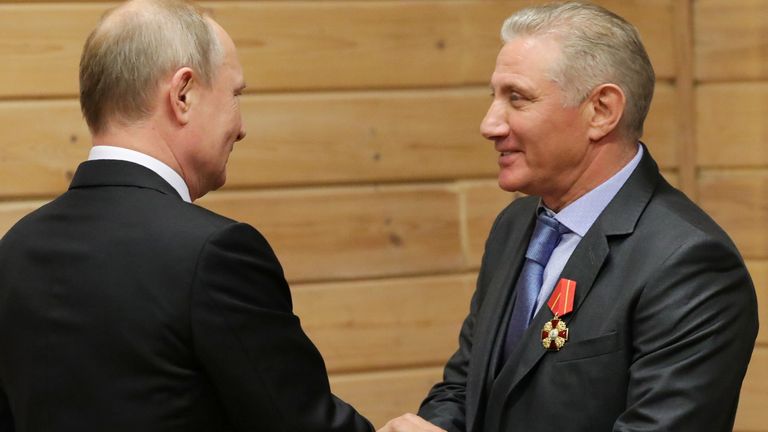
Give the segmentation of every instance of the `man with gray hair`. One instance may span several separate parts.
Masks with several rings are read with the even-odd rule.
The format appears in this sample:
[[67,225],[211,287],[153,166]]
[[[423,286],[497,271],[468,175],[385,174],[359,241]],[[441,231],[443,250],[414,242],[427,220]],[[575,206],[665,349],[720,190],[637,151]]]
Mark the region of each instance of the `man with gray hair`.
[[365,432],[374,430],[354,409],[331,394],[324,362],[292,311],[291,296],[280,265],[265,239],[251,226],[233,221],[190,203],[226,182],[226,162],[234,144],[245,136],[238,99],[246,84],[232,38],[216,23],[184,0],[134,0],[118,7],[103,18],[85,43],[80,70],[80,101],[94,144],[88,160],[80,165],[67,192],[23,219],[0,242],[0,432],[114,432],[225,431]]
[[530,195],[513,202],[499,214],[488,238],[473,300],[460,334],[458,351],[447,361],[443,381],[434,386],[416,415],[408,414],[388,422],[383,431],[523,432],[668,431],[732,431],[741,386],[758,329],[755,291],[743,261],[731,240],[702,210],[664,180],[647,148],[639,140],[654,88],[654,72],[634,26],[600,6],[572,2],[527,8],[511,16],[502,27],[503,44],[491,80],[492,102],[480,129],[498,153],[500,188]]

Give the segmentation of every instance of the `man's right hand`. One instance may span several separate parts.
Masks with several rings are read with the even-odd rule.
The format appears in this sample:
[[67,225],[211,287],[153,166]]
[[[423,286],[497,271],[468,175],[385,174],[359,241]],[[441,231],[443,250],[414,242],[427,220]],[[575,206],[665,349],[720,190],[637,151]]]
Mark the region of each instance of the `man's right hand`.
[[445,430],[440,428],[416,415],[408,413],[391,420],[382,428],[376,432],[446,432]]

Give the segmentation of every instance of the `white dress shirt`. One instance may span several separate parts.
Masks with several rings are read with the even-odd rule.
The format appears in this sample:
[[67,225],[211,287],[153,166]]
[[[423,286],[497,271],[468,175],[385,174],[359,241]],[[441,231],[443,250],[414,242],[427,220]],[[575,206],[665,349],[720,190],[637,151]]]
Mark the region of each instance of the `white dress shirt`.
[[160,176],[175,189],[184,201],[191,202],[191,198],[189,193],[189,189],[181,176],[169,166],[157,159],[140,152],[120,147],[101,145],[93,146],[89,154],[88,160],[117,160],[126,161],[138,164],[147,168],[156,173]]

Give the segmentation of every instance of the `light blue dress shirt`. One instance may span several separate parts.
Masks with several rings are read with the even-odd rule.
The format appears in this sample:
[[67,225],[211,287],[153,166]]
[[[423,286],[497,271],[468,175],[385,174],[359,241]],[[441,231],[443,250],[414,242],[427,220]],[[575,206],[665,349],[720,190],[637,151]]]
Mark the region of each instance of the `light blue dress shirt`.
[[638,144],[638,151],[632,160],[613,176],[597,187],[568,205],[557,214],[540,204],[550,216],[552,216],[571,231],[563,235],[560,242],[553,252],[544,270],[542,286],[536,304],[536,313],[547,302],[568,260],[581,240],[605,208],[618,192],[638,165],[643,154],[643,147]]

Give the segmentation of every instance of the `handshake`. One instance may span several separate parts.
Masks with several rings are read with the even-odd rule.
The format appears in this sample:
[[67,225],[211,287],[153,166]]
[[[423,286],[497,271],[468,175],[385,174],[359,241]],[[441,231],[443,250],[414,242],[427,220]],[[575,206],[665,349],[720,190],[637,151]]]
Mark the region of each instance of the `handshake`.
[[438,427],[414,414],[408,413],[391,420],[376,432],[447,432],[443,429]]

